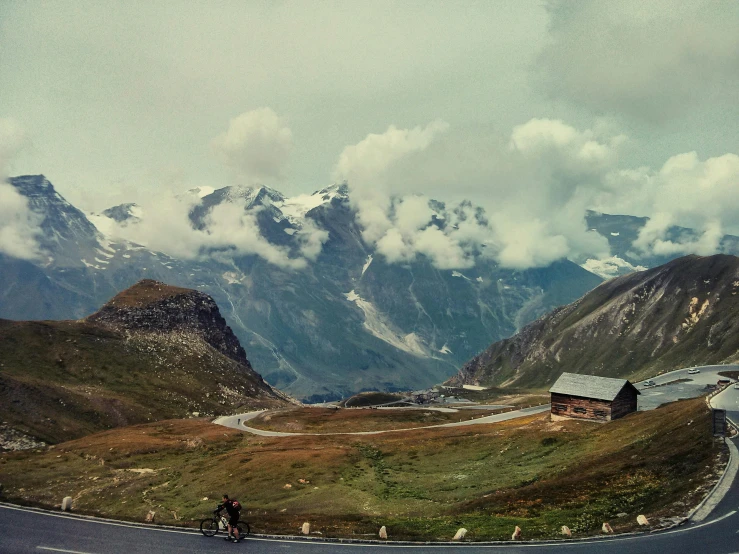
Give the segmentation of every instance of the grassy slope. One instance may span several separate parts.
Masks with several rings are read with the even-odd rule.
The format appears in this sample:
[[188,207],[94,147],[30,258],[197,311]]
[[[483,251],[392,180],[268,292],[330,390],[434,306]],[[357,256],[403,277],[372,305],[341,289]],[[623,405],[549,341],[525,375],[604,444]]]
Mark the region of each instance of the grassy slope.
[[265,387],[256,377],[245,372],[243,366],[216,351],[199,338],[180,333],[161,336],[132,334],[127,338],[118,332],[81,321],[41,322],[15,322],[0,319],[0,418],[19,430],[53,443],[116,426],[164,418],[186,417],[189,411],[208,413],[226,413],[242,407],[263,407],[281,404],[276,398],[257,392]]
[[161,422],[113,430],[63,444],[45,452],[0,454],[0,470],[7,500],[53,506],[66,494],[74,497],[77,511],[142,521],[149,509],[157,511],[157,521],[187,524],[206,515],[224,491],[240,499],[246,508],[244,514],[257,532],[295,533],[305,520],[326,536],[376,535],[379,525],[387,525],[391,538],[450,539],[458,527],[466,527],[472,540],[508,538],[514,525],[521,525],[526,537],[556,537],[561,525],[569,525],[578,535],[598,531],[603,520],[622,531],[634,528],[637,513],[653,517],[683,515],[709,485],[719,450],[712,447],[709,414],[702,399],[693,399],[638,413],[605,425],[583,422],[550,422],[546,415],[498,424],[373,436],[262,438],[195,420]]

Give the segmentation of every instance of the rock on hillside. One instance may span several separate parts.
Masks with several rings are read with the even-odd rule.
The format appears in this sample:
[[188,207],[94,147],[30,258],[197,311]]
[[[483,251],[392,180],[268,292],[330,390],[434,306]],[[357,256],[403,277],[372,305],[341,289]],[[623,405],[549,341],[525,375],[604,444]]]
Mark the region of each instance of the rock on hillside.
[[653,269],[619,277],[604,283],[577,301],[554,311],[527,326],[511,338],[497,342],[463,366],[450,384],[510,385],[518,387],[544,387],[550,384],[564,371],[613,377],[643,378],[663,371],[693,365],[735,362],[739,356],[739,258],[727,254],[707,257],[687,256]]
[[[118,295],[92,316],[76,321],[0,321],[0,419],[9,429],[2,436],[23,436],[30,445],[35,440],[55,443],[113,427],[163,419],[226,414],[240,410],[287,405],[292,400],[270,387],[252,368],[243,349],[221,315],[213,299],[198,291],[169,286],[152,280],[145,280]],[[0,440],[0,448],[9,447],[5,440]]]

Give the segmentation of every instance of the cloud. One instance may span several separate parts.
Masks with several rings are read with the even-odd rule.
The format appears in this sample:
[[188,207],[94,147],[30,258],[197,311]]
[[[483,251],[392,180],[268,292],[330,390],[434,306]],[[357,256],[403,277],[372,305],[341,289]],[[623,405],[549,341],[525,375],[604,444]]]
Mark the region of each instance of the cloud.
[[435,211],[431,209],[429,199],[424,196],[408,195],[394,200],[392,213],[388,220],[392,225],[376,243],[376,250],[386,258],[389,263],[405,263],[412,262],[420,255],[425,256],[437,269],[451,269],[474,266],[474,260],[456,236],[456,229],[450,225],[443,230],[431,224]]
[[212,146],[216,154],[228,167],[232,169],[237,177],[245,180],[250,184],[276,181],[281,180],[293,146],[291,130],[273,110],[266,107],[243,113],[231,120],[227,131],[212,140]]
[[425,150],[439,134],[444,132],[450,127],[447,123],[439,119],[428,124],[424,127],[418,126],[412,129],[399,129],[392,124],[383,134],[369,134],[365,139],[354,145],[347,146],[340,155],[334,171],[334,180],[347,180],[352,187],[374,186],[381,185],[388,169],[399,160],[411,154]]
[[[454,141],[444,124],[437,122],[410,130],[391,127],[383,134],[372,134],[358,144],[345,148],[336,165],[334,177],[348,179],[351,197],[365,241],[392,263],[408,263],[422,254],[438,269],[464,268],[474,265],[474,256],[483,255],[492,258],[503,266],[517,269],[544,266],[564,257],[578,258],[588,255],[608,255],[609,250],[606,238],[587,230],[584,216],[597,192],[601,190],[603,177],[617,165],[623,135],[605,136],[591,129],[579,130],[559,120],[532,119],[513,128],[507,141],[490,141],[488,157],[495,160],[496,172],[490,175],[489,182],[478,187],[475,203],[484,210],[475,210],[470,202],[452,202],[443,214],[437,213],[426,196],[409,189],[408,183],[423,183],[419,178],[443,147]],[[432,225],[432,217],[435,213],[447,221],[445,225]]]
[[40,231],[41,218],[30,209],[27,199],[23,196],[11,185],[7,181],[9,171],[13,160],[28,142],[28,137],[18,123],[11,119],[0,118],[0,253],[22,259],[33,260],[40,257],[40,251],[37,237]]
[[617,114],[652,123],[663,123],[698,109],[734,104],[739,77],[739,3],[732,1],[699,0],[690,2],[679,0],[661,0],[647,4],[639,0],[574,2],[555,0],[549,2],[550,25],[549,42],[541,52],[538,62],[541,80],[550,94],[578,106],[586,106],[597,113]]
[[23,196],[11,185],[6,182],[0,182],[0,253],[21,259],[32,260],[40,258],[40,252],[37,237],[40,231],[41,218],[29,209],[27,199]]
[[389,170],[402,159],[407,158],[424,151],[438,135],[448,130],[448,124],[437,119],[424,127],[418,126],[412,129],[400,129],[391,124],[383,134],[370,134],[359,143],[345,147],[341,153],[333,171],[334,181],[347,181],[351,191],[350,199],[357,212],[359,222],[363,229],[363,237],[366,242],[373,244],[380,240],[393,225],[389,218],[388,213],[391,207],[391,189],[399,184],[389,180]]
[[205,217],[203,229],[194,229],[188,215],[199,199],[197,195],[175,195],[172,191],[164,190],[142,205],[140,221],[120,224],[105,216],[96,216],[91,219],[103,233],[131,241],[180,259],[193,260],[203,260],[211,258],[223,261],[239,256],[256,255],[276,266],[286,269],[297,270],[305,268],[309,260],[315,260],[320,253],[323,245],[328,239],[328,233],[307,219],[302,227],[294,236],[301,256],[292,257],[289,248],[272,244],[261,233],[257,219],[259,207],[246,211],[243,205],[235,202],[224,202],[213,207]]
[[584,217],[594,198],[602,188],[603,177],[618,163],[619,148],[626,140],[624,136],[601,136],[592,129],[579,130],[559,120],[535,118],[513,128],[508,145],[507,191],[487,207],[495,246],[489,253],[504,267],[519,269],[544,266],[566,257],[577,259],[592,255],[603,256],[610,252],[605,238],[587,229]]
[[443,230],[430,225],[434,213],[426,196],[413,194],[399,195],[394,193],[403,187],[403,182],[396,181],[392,171],[400,161],[407,161],[422,153],[449,128],[448,124],[440,120],[435,120],[426,125],[408,129],[400,129],[392,124],[383,134],[370,134],[357,144],[345,147],[336,164],[333,175],[336,180],[346,180],[350,188],[350,199],[357,212],[357,218],[363,230],[363,239],[370,244],[391,263],[406,263],[414,261],[419,255],[426,256],[434,266],[440,269],[462,268],[472,266],[474,262],[461,244],[453,235],[455,230],[451,226]]
[[[633,246],[642,252],[667,255],[692,253],[706,255],[718,252],[723,232],[739,233],[739,195],[736,190],[739,179],[739,156],[729,153],[701,161],[695,151],[674,156],[667,160],[659,171],[652,171],[645,168],[625,176],[620,173],[612,178],[615,183],[620,180],[632,181],[619,194],[628,194],[630,189],[641,188],[642,198],[647,200],[647,215],[651,218],[641,231]],[[667,237],[673,225],[695,228],[700,237],[684,236],[677,239]]]

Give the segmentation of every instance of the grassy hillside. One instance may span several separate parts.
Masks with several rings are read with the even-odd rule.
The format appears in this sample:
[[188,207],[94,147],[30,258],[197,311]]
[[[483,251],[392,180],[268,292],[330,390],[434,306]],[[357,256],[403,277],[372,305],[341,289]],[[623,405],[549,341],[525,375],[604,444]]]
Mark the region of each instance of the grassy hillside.
[[238,409],[282,406],[288,402],[270,387],[251,368],[243,350],[221,317],[212,299],[198,292],[147,281],[123,292],[96,314],[84,320],[27,322],[0,320],[0,420],[15,430],[50,443],[55,443],[113,427],[162,419],[186,417],[194,412],[205,415],[230,413]]
[[296,533],[305,520],[324,536],[375,536],[381,524],[387,526],[391,539],[450,539],[459,527],[467,527],[471,540],[508,539],[514,525],[522,526],[526,538],[558,536],[560,526],[567,525],[579,536],[598,532],[603,521],[609,521],[618,532],[636,528],[635,517],[644,512],[656,526],[661,517],[683,516],[715,480],[721,450],[713,444],[708,411],[702,398],[678,402],[650,412],[640,412],[608,424],[572,421],[550,422],[547,414],[499,424],[365,436],[267,438],[250,435],[197,420],[167,421],[116,429],[62,444],[45,452],[0,453],[0,472],[6,500],[54,507],[67,495],[74,497],[76,511],[139,521],[152,509],[158,522],[191,525],[209,512],[224,491],[239,499],[245,507],[243,514],[256,532]]
[[563,371],[614,377],[640,379],[668,370],[692,365],[726,363],[739,359],[739,274],[739,257],[724,255],[706,257],[686,256],[654,269],[618,277],[601,285],[574,303],[554,311],[521,330],[517,335],[496,343],[465,365],[450,384],[472,383],[543,389],[552,384]]

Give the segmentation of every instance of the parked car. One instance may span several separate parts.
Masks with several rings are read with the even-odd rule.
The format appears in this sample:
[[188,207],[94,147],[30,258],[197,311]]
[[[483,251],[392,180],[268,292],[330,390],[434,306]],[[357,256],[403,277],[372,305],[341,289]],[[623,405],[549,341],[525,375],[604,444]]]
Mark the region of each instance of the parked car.
[[739,390],[739,383],[735,383],[734,385],[734,389],[735,389]]
[[696,374],[700,373],[700,369],[696,368],[693,368],[688,370],[688,374]]
[[644,386],[647,387],[657,386],[656,385],[656,383],[652,380],[648,380],[644,382]]
[[717,381],[717,385],[720,386],[728,385],[732,382],[731,381],[730,379],[720,379]]

